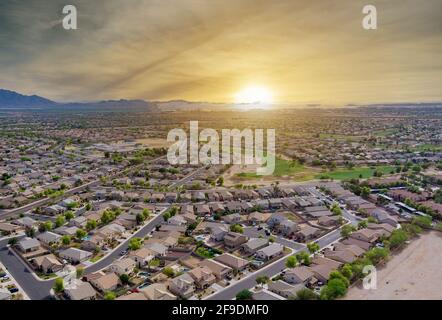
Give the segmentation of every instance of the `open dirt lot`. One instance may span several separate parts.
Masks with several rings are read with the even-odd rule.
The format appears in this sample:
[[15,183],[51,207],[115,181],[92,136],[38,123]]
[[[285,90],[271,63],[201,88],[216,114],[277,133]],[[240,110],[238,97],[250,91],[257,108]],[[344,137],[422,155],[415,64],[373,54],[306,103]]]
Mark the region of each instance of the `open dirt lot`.
[[442,233],[438,232],[433,232],[421,235],[419,239],[414,239],[404,250],[392,257],[385,267],[379,270],[377,274],[378,278],[376,290],[365,290],[356,286],[350,289],[345,299],[362,300],[398,300],[417,299],[421,300],[426,299],[442,299],[442,277],[440,273],[442,269]]

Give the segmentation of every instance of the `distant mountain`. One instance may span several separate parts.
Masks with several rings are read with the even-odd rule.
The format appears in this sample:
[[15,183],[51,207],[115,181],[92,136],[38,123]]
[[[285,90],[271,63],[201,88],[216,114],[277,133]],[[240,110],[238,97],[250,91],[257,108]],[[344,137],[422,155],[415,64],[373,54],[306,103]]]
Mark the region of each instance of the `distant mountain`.
[[56,105],[56,102],[50,100],[36,95],[29,96],[20,94],[16,92],[7,90],[0,89],[0,107],[9,107],[13,108],[22,107],[45,107],[52,106]]
[[72,102],[68,103],[60,102],[56,102],[36,95],[28,96],[12,91],[0,89],[0,108],[15,109],[19,109],[23,110],[30,109],[50,109],[60,111],[70,110],[74,109],[79,111],[83,111],[87,110],[92,111],[140,111],[152,110],[156,107],[152,104],[143,100],[124,100],[126,99],[116,100],[95,101],[89,102]]

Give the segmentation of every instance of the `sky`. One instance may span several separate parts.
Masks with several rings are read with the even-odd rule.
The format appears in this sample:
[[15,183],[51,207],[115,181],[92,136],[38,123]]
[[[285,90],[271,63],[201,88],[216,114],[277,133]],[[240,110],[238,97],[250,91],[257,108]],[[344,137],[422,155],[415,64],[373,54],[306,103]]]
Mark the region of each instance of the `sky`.
[[[216,102],[233,102],[238,93],[250,86],[259,86],[271,92],[274,103],[320,103],[324,104],[421,102],[442,101],[442,0],[183,0],[1,0],[0,8],[0,87],[26,94],[36,94],[58,101],[85,101],[105,99],[185,100]],[[78,30],[63,30],[61,22],[63,17],[62,8],[68,4],[76,5],[78,12]],[[378,14],[378,29],[367,31],[362,28],[363,5],[375,4]]]

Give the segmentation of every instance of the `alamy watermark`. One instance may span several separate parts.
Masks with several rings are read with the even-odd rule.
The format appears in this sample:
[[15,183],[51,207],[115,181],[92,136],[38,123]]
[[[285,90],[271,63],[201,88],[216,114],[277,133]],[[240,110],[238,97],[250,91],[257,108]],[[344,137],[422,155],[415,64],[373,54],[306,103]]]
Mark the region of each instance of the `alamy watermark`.
[[170,130],[167,137],[168,142],[175,142],[168,148],[167,159],[172,164],[217,164],[258,165],[256,175],[270,175],[274,172],[275,166],[275,129],[266,129],[266,148],[264,151],[264,129],[245,129],[241,131],[238,129],[221,129],[221,141],[220,136],[216,130],[209,128],[199,131],[198,121],[190,121],[189,132],[189,137],[183,129],[177,128]]

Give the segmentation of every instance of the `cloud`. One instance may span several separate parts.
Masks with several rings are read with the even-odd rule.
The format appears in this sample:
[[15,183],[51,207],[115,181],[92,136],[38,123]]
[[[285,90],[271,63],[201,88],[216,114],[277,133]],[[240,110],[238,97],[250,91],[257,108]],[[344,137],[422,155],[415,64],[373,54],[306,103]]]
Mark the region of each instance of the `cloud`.
[[214,101],[230,101],[235,92],[252,83],[263,84],[272,88],[280,101],[338,103],[352,102],[415,101],[441,100],[441,83],[442,21],[439,16],[442,4],[439,0],[428,0],[418,4],[412,0],[371,1],[378,7],[380,29],[369,33],[361,28],[362,8],[366,1],[348,0],[293,1],[241,0],[234,1],[216,0],[130,0],[70,1],[78,8],[79,30],[67,31],[61,28],[62,9],[66,2],[61,0],[30,1],[1,1],[0,6],[0,86],[26,93],[37,93],[55,99],[68,101],[116,98],[179,99]]

